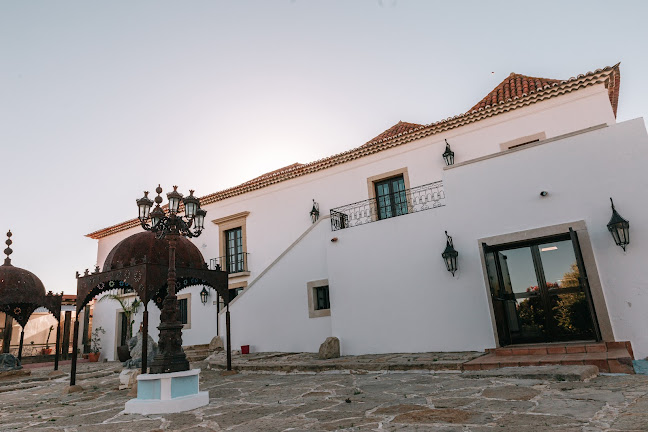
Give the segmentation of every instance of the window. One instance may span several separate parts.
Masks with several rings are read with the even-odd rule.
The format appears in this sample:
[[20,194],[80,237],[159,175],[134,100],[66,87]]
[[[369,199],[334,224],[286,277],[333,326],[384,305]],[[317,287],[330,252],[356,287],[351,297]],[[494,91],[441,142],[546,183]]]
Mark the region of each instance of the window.
[[330,307],[329,286],[328,279],[312,281],[307,283],[307,290],[308,304],[309,318],[317,318],[330,316],[331,312]]
[[246,240],[246,220],[249,212],[245,211],[216,219],[211,222],[218,225],[219,233],[219,257],[212,260],[221,266],[221,268],[229,273],[229,278],[243,278],[249,275]]
[[314,288],[315,292],[315,310],[319,310],[330,309],[329,292],[329,286],[320,286]]
[[405,183],[403,175],[380,181],[375,183],[375,193],[378,215],[378,219],[383,219],[403,215],[408,213],[408,207]]
[[240,294],[244,289],[243,287],[238,287],[240,288],[233,288],[229,289],[229,300],[230,302]]
[[178,299],[178,307],[179,309],[178,320],[184,325],[188,324],[188,301],[187,297],[182,299]]
[[226,268],[229,273],[235,273],[245,271],[245,264],[244,260],[242,228],[240,227],[225,231],[226,252],[225,256],[226,264]]

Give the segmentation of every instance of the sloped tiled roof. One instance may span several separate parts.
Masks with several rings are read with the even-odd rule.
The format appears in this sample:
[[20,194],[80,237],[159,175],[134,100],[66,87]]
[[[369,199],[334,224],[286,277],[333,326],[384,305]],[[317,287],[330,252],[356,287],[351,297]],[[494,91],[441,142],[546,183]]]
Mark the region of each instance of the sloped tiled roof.
[[511,100],[514,96],[521,97],[525,95],[555,84],[559,84],[562,80],[533,77],[512,73],[479,102],[468,111],[469,112],[482,108]]
[[[380,135],[362,146],[306,164],[294,164],[263,175],[237,186],[201,197],[201,205],[203,206],[266,187],[281,182],[319,171],[383,151],[432,135],[441,133],[556,97],[598,84],[602,84],[606,86],[614,114],[616,117],[620,80],[619,63],[562,81],[553,80],[539,87],[534,83],[535,89],[520,96],[517,92],[517,81],[515,84],[516,94],[507,99],[490,99],[489,104],[480,107],[481,102],[468,112],[427,125],[405,124],[414,126],[405,131],[386,136]],[[138,219],[133,219],[87,234],[88,238],[99,239],[132,228],[140,224]]]
[[291,170],[303,165],[299,163],[295,163],[284,167],[264,174],[246,182],[241,185],[241,186],[265,180],[281,174],[285,171]]
[[412,130],[425,126],[424,125],[405,122],[400,121],[393,126],[366,143],[368,144],[372,142],[382,140],[400,135],[409,132]]

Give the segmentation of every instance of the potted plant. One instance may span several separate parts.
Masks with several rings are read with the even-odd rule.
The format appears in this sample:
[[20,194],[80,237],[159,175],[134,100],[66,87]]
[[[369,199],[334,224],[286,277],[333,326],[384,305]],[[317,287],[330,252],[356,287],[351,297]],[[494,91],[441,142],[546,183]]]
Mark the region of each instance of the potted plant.
[[99,358],[101,349],[101,341],[100,334],[105,334],[105,330],[101,327],[97,327],[97,328],[93,330],[92,334],[91,343],[91,349],[89,355],[88,353],[88,358],[90,362],[97,362]]
[[42,350],[41,354],[44,355],[50,355],[52,351],[52,350],[49,346],[49,339],[51,335],[53,329],[53,325],[51,325],[49,329],[48,335],[47,337],[46,344],[45,348],[42,348]]
[[119,303],[128,323],[126,339],[126,344],[118,346],[117,350],[119,361],[124,362],[130,359],[130,351],[128,346],[128,342],[133,336],[132,328],[134,323],[134,317],[142,303],[139,299],[136,298],[131,301],[124,299],[122,295],[116,294],[106,294],[98,300],[101,301],[112,300]]

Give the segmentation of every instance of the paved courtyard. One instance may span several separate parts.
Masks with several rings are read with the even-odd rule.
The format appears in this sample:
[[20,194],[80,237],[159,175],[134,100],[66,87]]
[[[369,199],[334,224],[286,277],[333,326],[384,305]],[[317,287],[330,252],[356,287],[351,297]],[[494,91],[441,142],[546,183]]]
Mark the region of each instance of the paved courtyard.
[[[569,381],[561,377],[549,379],[526,379],[485,376],[478,377],[454,372],[418,372],[404,371],[349,373],[342,372],[286,374],[276,373],[245,373],[223,376],[220,371],[206,370],[207,364],[203,362],[194,366],[202,367],[201,388],[210,392],[210,405],[187,413],[143,416],[121,414],[130,390],[118,390],[120,365],[113,363],[80,363],[78,381],[85,391],[66,395],[67,377],[48,379],[49,369],[36,369],[28,377],[9,377],[0,381],[0,430],[103,431],[222,431],[441,431],[452,432],[521,431],[648,431],[648,376],[638,375],[601,376],[585,381]],[[63,372],[69,372],[69,366],[63,366]]]

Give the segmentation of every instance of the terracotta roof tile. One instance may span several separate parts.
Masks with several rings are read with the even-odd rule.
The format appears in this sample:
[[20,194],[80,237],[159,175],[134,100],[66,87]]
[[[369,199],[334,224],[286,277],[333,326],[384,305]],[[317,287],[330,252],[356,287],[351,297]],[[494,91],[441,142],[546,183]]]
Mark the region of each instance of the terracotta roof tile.
[[[237,186],[201,197],[201,205],[203,206],[315,172],[393,148],[424,137],[444,132],[473,123],[507,112],[579,90],[593,85],[602,84],[606,86],[614,114],[616,117],[620,79],[619,64],[560,81],[543,83],[543,79],[529,77],[513,74],[513,85],[509,78],[499,86],[472,109],[465,113],[423,126],[410,123],[402,123],[413,127],[402,126],[404,130],[395,135],[386,134],[401,123],[396,125],[362,146],[306,164],[294,164],[263,175]],[[98,239],[138,226],[138,219],[133,219],[87,234],[88,238]],[[523,89],[520,96],[518,89]],[[498,97],[493,98],[494,91]],[[489,102],[482,106],[483,101]],[[528,92],[523,90],[529,88]]]
[[422,127],[425,125],[404,122],[400,121],[393,126],[366,143],[365,145],[373,142],[382,140],[400,135]]
[[501,103],[511,101],[514,96],[518,98],[543,89],[562,82],[562,80],[533,77],[512,73],[505,79],[480,101],[467,112],[469,113],[476,110]]

